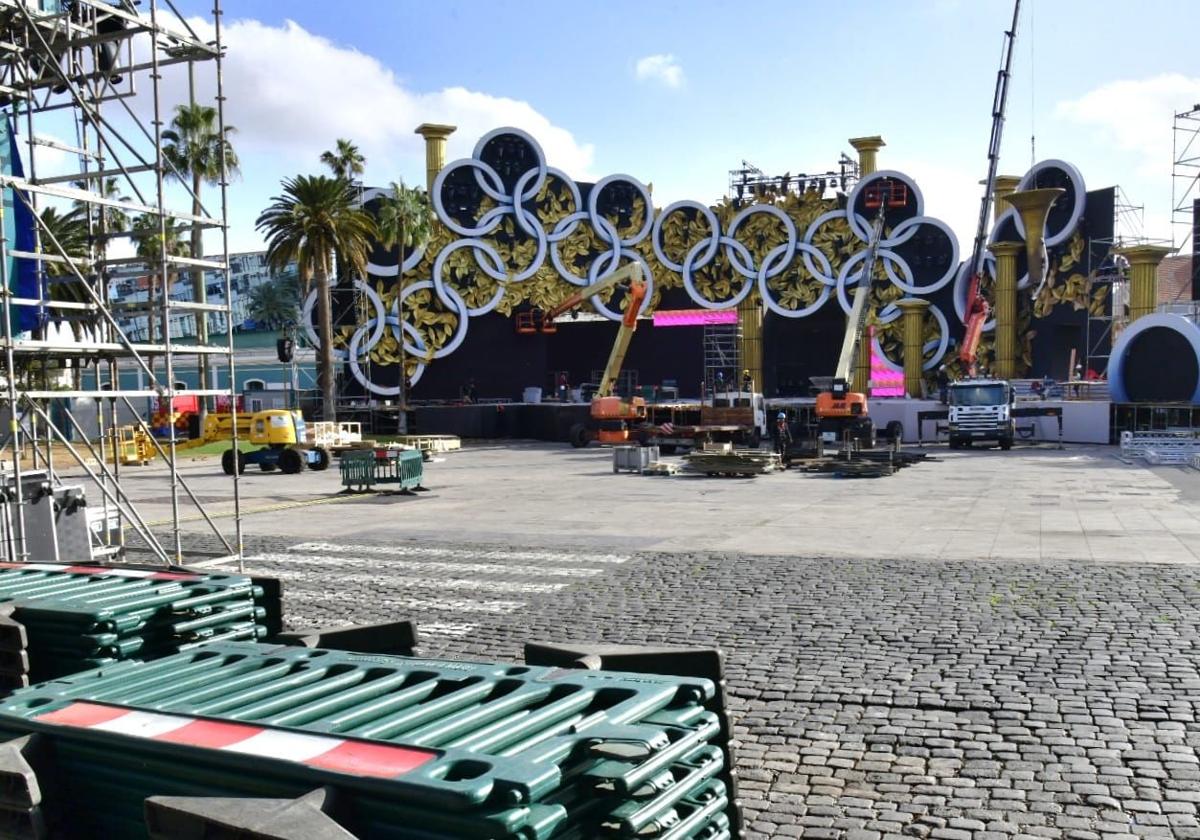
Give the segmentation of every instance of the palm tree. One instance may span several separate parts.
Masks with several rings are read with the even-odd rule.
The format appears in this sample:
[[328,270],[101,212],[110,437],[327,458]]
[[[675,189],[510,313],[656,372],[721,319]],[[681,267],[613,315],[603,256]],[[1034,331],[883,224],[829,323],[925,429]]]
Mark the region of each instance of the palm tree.
[[248,316],[258,324],[281,331],[289,330],[295,326],[299,319],[300,292],[296,277],[292,275],[281,275],[259,285],[251,290],[248,303]]
[[[88,233],[85,224],[75,211],[63,214],[56,207],[46,207],[40,213],[42,249],[44,253],[62,255],[59,250],[69,257],[76,259],[86,258],[89,253]],[[47,295],[49,300],[58,302],[88,303],[92,300],[74,272],[65,263],[46,261],[43,265],[47,280]],[[76,342],[82,342],[84,323],[90,324],[92,318],[86,312],[76,311],[63,316],[65,310],[51,309],[51,318],[57,323],[67,320]],[[57,242],[59,247],[55,247],[53,242]]]
[[320,363],[320,379],[323,401],[322,420],[336,420],[336,402],[333,357],[333,336],[331,310],[330,279],[334,250],[352,268],[361,272],[365,269],[371,243],[378,233],[373,219],[358,206],[347,181],[341,178],[299,175],[282,181],[283,194],[275,197],[257,219],[255,227],[267,237],[267,260],[272,269],[282,272],[291,261],[298,265],[302,295],[307,296],[314,277],[317,285],[317,304],[321,348]]
[[[201,190],[203,184],[215,185],[238,173],[239,162],[229,138],[236,130],[227,125],[220,129],[216,108],[194,103],[177,106],[169,129],[162,132],[162,156],[170,166],[165,174],[182,181],[190,177],[193,200],[192,215],[202,216]],[[204,269],[198,266],[192,270],[193,300],[202,304],[206,302],[206,283]],[[206,344],[208,339],[207,313],[197,310],[195,318],[197,344]],[[202,229],[197,225],[192,225],[190,255],[198,259],[203,257]],[[207,387],[208,357],[202,353],[198,358],[200,388]],[[207,399],[201,399],[201,423],[206,412]]]
[[[106,234],[125,232],[129,226],[129,216],[123,209],[109,205],[95,205],[78,199],[73,202],[73,215],[77,216],[83,224],[85,231],[90,208],[95,207],[102,209]],[[116,201],[129,201],[128,197],[122,196],[119,182],[116,177],[104,178],[102,184],[97,183],[98,179],[73,181],[71,185],[77,189],[92,191],[94,185],[99,187],[98,192],[104,198]]]
[[[382,198],[378,215],[379,234],[384,247],[395,248],[398,268],[397,282],[400,286],[403,281],[403,267],[406,249],[419,248],[427,243],[431,234],[431,219],[426,194],[419,188],[407,188],[402,181],[391,183],[391,195]],[[400,434],[406,433],[406,419],[404,409],[406,401],[406,375],[403,346],[401,341],[399,382],[400,424]],[[404,314],[401,310],[399,318],[403,321]]]
[[[147,315],[147,343],[154,344],[156,339],[155,304],[158,299],[160,282],[164,286],[163,295],[169,295],[176,276],[169,263],[165,268],[165,277],[156,269],[160,266],[163,235],[160,231],[158,217],[146,214],[134,220],[131,230],[137,242],[137,255],[151,268]],[[180,227],[174,218],[164,217],[163,222],[167,256],[188,256],[190,252],[188,244],[182,240]],[[171,336],[167,335],[164,342],[169,342]]]
[[338,138],[336,142],[336,149],[323,152],[320,158],[321,163],[329,167],[335,176],[342,178],[348,182],[353,181],[355,175],[361,175],[364,170],[365,158],[355,144],[348,139]]

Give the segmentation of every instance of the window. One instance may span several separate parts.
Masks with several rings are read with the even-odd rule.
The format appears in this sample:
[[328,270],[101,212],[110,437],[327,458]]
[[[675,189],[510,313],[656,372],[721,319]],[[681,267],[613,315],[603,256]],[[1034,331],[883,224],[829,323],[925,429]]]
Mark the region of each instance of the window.
[[256,379],[250,379],[244,380],[244,385],[243,383],[244,390],[253,391],[257,391],[266,390],[266,384],[264,380],[254,378]]

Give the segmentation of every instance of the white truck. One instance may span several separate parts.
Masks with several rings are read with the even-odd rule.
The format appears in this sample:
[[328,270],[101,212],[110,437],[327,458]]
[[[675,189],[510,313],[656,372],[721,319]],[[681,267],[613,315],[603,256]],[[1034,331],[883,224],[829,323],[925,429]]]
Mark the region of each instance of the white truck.
[[976,442],[995,441],[1002,450],[1009,450],[1015,441],[1016,429],[1013,408],[1015,400],[1013,389],[1009,381],[983,378],[962,380],[950,384],[948,388],[948,423],[949,445],[953,449],[969,446]]

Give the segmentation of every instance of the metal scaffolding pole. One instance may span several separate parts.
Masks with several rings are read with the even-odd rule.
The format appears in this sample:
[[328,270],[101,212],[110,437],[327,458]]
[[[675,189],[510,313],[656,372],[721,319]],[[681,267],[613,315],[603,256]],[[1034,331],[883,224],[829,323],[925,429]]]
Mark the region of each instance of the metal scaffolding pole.
[[[125,411],[143,433],[149,427],[130,398],[155,396],[170,414],[178,396],[228,395],[236,411],[236,380],[233,375],[232,292],[228,250],[226,172],[221,175],[221,209],[210,213],[163,151],[163,131],[172,113],[164,71],[187,72],[187,102],[197,102],[197,83],[215,92],[220,129],[225,130],[220,0],[214,0],[215,41],[204,40],[170,0],[149,0],[139,13],[128,3],[86,0],[61,3],[0,0],[0,25],[9,41],[0,44],[0,95],[23,132],[25,169],[0,172],[0,185],[17,211],[32,215],[32,249],[0,230],[0,317],[4,317],[1,402],[9,412],[15,494],[21,495],[20,470],[26,448],[32,447],[33,465],[45,464],[56,475],[55,447],[61,445],[100,491],[106,523],[110,504],[164,562],[183,562],[180,499],[181,488],[228,549],[233,550],[179,471],[174,424],[164,445],[152,441],[165,461],[171,504],[172,557],[168,555],[123,487],[118,429]],[[124,301],[115,301],[108,268],[138,263],[147,276],[161,278],[162,293],[149,300],[144,319],[162,326],[161,341],[135,341],[139,318]],[[224,317],[229,332],[224,346],[179,344],[171,334],[173,315],[192,312],[197,322],[212,311]],[[201,369],[213,354],[224,357],[231,376],[227,388],[175,387],[176,356],[195,356]],[[223,273],[226,292],[222,305],[190,300],[167,284],[180,269]],[[220,228],[223,243],[219,260],[175,255],[168,246],[169,231]],[[82,224],[87,245],[63,241],[39,209],[66,202],[73,207],[68,215]],[[69,429],[51,420],[50,407],[54,399],[92,400],[95,407],[94,429],[86,429],[68,412]],[[21,499],[1,538],[10,558],[28,559]],[[39,148],[78,158],[78,172],[46,171],[37,164]],[[109,257],[109,244],[123,236],[134,241],[156,235],[159,242],[143,244],[136,259]],[[178,179],[193,205],[187,210],[168,207],[167,178]],[[75,145],[38,135],[60,133],[63,118],[75,120]],[[237,554],[242,550],[240,492],[235,470],[234,491]],[[36,270],[37,293],[15,285],[33,264]],[[132,226],[114,226],[115,213],[143,219],[136,233]],[[113,539],[105,526],[102,539],[124,553],[123,529]],[[124,387],[122,372],[139,374],[137,388]],[[84,460],[86,451],[101,464],[95,472]],[[38,324],[32,336],[19,332],[19,325]],[[76,340],[57,327],[70,320]],[[45,129],[46,115],[53,115],[57,129]],[[82,446],[71,445],[68,430],[79,436]],[[18,320],[18,313],[35,313],[37,318]],[[138,75],[150,79],[139,92]],[[30,423],[18,422],[24,411]]]

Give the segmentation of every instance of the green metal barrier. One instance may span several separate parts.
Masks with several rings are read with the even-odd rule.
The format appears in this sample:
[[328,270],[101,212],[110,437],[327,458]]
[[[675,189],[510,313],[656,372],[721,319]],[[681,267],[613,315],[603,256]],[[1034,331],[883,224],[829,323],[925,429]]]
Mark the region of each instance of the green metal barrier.
[[[64,819],[85,836],[233,836],[276,821],[279,831],[259,837],[313,837],[284,830],[300,814],[320,836],[338,837],[337,826],[358,838],[522,838],[650,838],[672,840],[729,837],[724,751],[714,743],[722,728],[717,716],[703,707],[716,693],[709,680],[613,672],[431,660],[246,643],[212,643],[193,651],[148,662],[125,662],[19,691],[0,706],[0,758],[0,824],[41,821],[52,831]],[[219,808],[209,797],[240,797],[243,808]],[[39,742],[53,760],[34,754]]]
[[242,576],[137,568],[0,563],[0,691],[134,657],[147,658],[169,654],[209,640],[256,640],[280,629],[280,589],[276,581],[257,582]]
[[340,460],[342,483],[348,491],[365,492],[372,490],[377,485],[396,485],[402,493],[422,489],[423,471],[423,461],[421,453],[417,450],[385,449],[351,450],[342,453]]

